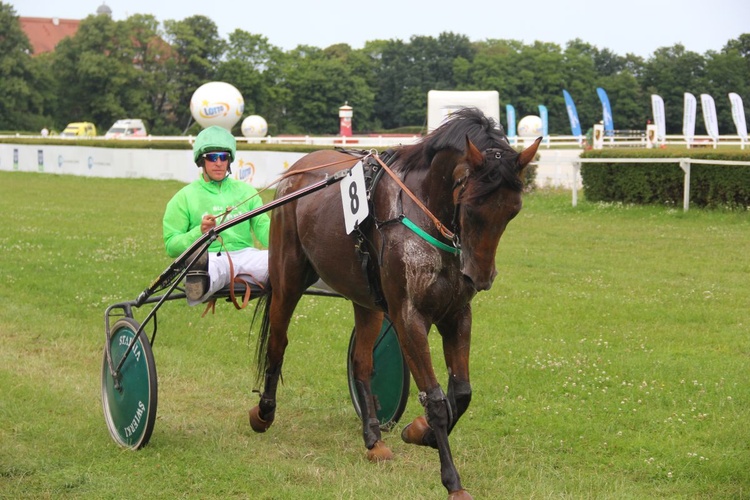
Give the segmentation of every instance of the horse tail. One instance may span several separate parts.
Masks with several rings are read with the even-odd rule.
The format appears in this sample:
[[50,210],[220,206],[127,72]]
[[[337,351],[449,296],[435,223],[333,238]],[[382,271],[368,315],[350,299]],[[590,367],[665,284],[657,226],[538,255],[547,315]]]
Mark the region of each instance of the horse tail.
[[272,295],[269,289],[269,292],[261,296],[258,300],[251,322],[250,330],[252,331],[260,313],[260,327],[258,332],[258,336],[256,350],[256,385],[263,383],[268,366],[268,359],[267,355],[268,349],[268,343],[270,335],[270,310]]

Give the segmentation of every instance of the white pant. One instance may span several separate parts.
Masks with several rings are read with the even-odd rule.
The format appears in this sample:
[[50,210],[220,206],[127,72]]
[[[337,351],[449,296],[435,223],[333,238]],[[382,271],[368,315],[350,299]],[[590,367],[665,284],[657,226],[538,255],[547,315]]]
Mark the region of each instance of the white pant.
[[268,251],[254,248],[248,248],[229,252],[223,251],[219,254],[212,252],[208,253],[209,261],[208,270],[210,283],[208,292],[197,301],[188,300],[188,304],[192,306],[201,303],[218,291],[230,284],[231,280],[228,255],[231,258],[234,274],[251,283],[261,284],[265,287],[268,280]]

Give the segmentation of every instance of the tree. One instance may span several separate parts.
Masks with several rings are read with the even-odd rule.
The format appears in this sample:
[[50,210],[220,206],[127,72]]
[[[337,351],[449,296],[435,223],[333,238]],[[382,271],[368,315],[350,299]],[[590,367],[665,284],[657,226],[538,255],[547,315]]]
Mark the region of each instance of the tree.
[[356,71],[357,63],[348,64],[351,48],[338,46],[326,51],[308,46],[299,46],[285,56],[282,68],[283,79],[289,98],[285,106],[285,111],[287,131],[294,133],[317,134],[338,134],[338,108],[347,102],[357,109],[357,118],[366,121],[373,110],[374,95],[367,83],[367,78]]
[[659,94],[664,99],[666,130],[667,134],[678,134],[682,132],[682,127],[684,108],[684,92],[690,92],[697,96],[705,91],[704,81],[705,75],[705,59],[695,52],[687,51],[683,45],[677,44],[672,47],[663,47],[656,50],[651,58],[645,62],[642,75],[638,79],[645,99],[652,94]]
[[134,54],[126,23],[113,21],[108,15],[91,15],[82,21],[74,37],[61,40],[54,53],[53,69],[57,77],[60,114],[68,121],[92,121],[100,128],[109,127],[115,120],[128,116],[128,112],[132,105],[145,99],[143,89],[133,84],[137,81],[137,71],[134,65]]
[[[377,73],[376,108],[375,117],[387,128],[394,128],[409,125],[426,124],[427,93],[431,90],[450,90],[456,88],[457,82],[453,75],[454,61],[459,58],[465,61],[473,61],[476,50],[467,37],[447,32],[440,34],[438,38],[419,36],[412,36],[408,45],[398,39],[378,44],[379,53],[370,53],[379,59],[379,65]],[[371,45],[368,49],[372,51],[376,47]]]
[[14,9],[11,5],[0,2],[0,130],[32,130],[39,131],[50,119],[45,114],[46,109],[45,104],[50,103],[39,89],[44,87],[43,74],[38,71],[42,66],[33,62],[31,54],[32,48],[28,38],[22,30]]
[[746,120],[749,115],[748,111],[750,104],[750,34],[746,34],[735,40],[730,40],[720,52],[710,52],[706,54],[705,91],[713,96],[716,102],[717,115],[720,134],[736,134],[737,130],[732,117],[731,105],[727,95],[733,91],[742,97]]
[[177,133],[181,130],[176,125],[173,102],[169,99],[175,93],[175,82],[170,78],[176,64],[176,54],[164,40],[159,22],[151,15],[135,14],[124,21],[125,40],[120,41],[127,46],[128,57],[135,70],[133,74],[134,79],[127,87],[124,103],[126,116],[144,119],[148,125],[151,133],[156,135]]
[[270,121],[268,126],[274,128],[268,132],[278,133],[276,118],[271,119],[271,111],[278,99],[278,94],[274,87],[275,61],[282,57],[282,50],[270,44],[266,37],[238,29],[230,33],[226,57],[219,65],[216,78],[235,86],[243,96],[245,112],[249,114],[260,114]]
[[226,48],[226,42],[219,37],[217,26],[211,19],[200,15],[196,15],[180,21],[169,20],[165,21],[166,40],[171,46],[175,56],[169,69],[170,73],[169,80],[173,86],[173,92],[170,98],[177,125],[186,133],[192,122],[192,117],[189,106],[192,95],[201,85],[216,79],[220,62]]

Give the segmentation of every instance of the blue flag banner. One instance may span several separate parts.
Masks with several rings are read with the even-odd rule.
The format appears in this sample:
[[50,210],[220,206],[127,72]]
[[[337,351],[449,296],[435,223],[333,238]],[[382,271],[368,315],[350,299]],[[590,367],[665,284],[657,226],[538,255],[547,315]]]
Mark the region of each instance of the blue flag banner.
[[614,136],[614,131],[613,120],[610,103],[606,92],[603,88],[599,87],[596,90],[600,100],[602,104],[603,116],[603,120],[604,130],[605,136]]
[[541,119],[542,125],[542,136],[546,138],[549,136],[548,130],[548,111],[545,105],[538,105],[539,115]]
[[512,138],[516,136],[516,127],[515,110],[513,106],[509,104],[506,105],[507,123],[508,124],[507,131],[507,135]]
[[566,108],[568,115],[570,123],[571,131],[572,135],[580,137],[582,134],[580,122],[578,117],[577,112],[575,105],[571,96],[567,90],[563,90]]

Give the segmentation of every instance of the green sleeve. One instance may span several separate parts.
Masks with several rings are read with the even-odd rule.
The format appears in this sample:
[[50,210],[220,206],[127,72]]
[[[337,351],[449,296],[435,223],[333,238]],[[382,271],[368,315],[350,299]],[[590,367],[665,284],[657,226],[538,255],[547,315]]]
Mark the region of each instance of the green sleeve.
[[[267,248],[269,243],[270,218],[267,212],[251,219],[251,227],[255,236],[262,245]],[[261,197],[256,197],[252,209],[258,208],[264,204],[260,198]]]
[[184,191],[180,191],[168,202],[163,219],[163,235],[166,251],[169,257],[175,258],[182,254],[201,234],[200,225],[190,228],[190,215]]

